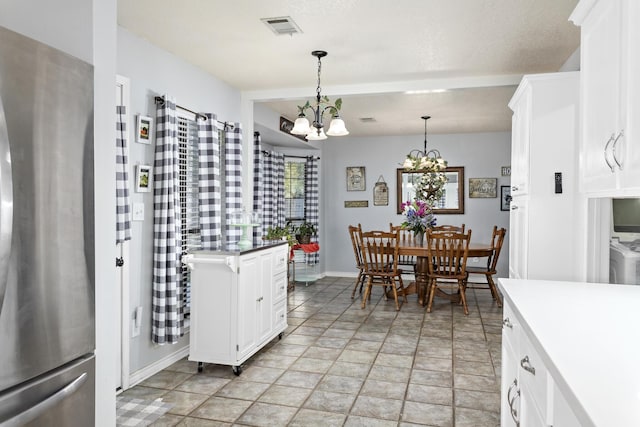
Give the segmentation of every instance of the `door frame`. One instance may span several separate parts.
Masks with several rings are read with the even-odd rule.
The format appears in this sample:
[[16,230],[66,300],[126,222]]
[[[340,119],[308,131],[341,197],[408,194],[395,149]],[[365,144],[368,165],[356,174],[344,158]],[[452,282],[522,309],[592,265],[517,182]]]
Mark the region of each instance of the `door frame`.
[[[119,274],[116,275],[117,279],[117,300],[119,303],[118,315],[120,322],[118,353],[120,370],[116,374],[118,378],[116,386],[116,391],[123,391],[129,388],[130,384],[130,342],[131,320],[129,315],[130,311],[130,285],[129,280],[130,242],[126,241],[117,245],[118,248],[116,252],[124,261],[124,265],[119,267]],[[130,93],[130,80],[124,76],[116,75],[116,97],[121,96],[121,100],[116,98],[116,105],[125,105],[127,113],[124,119],[127,132],[127,141],[131,142],[131,134]],[[129,188],[132,189],[132,178],[129,173]],[[127,145],[126,150],[127,157],[130,158],[129,153],[129,145]]]

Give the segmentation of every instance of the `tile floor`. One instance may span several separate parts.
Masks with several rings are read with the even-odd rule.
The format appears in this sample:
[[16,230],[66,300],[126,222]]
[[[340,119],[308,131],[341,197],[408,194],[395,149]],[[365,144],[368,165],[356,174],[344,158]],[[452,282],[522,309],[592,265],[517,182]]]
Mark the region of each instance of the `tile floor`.
[[282,340],[275,339],[243,365],[243,373],[236,378],[229,366],[205,364],[204,372],[197,374],[197,363],[182,360],[122,394],[129,396],[154,399],[160,397],[174,406],[153,426],[229,426],[233,425],[270,426],[495,426],[499,425],[501,318],[502,312],[493,301],[488,290],[471,290],[467,292],[470,314],[465,317],[460,306],[436,297],[432,313],[427,313],[418,303],[415,295],[410,296],[399,312],[395,312],[393,300],[383,300],[381,287],[375,287],[371,301],[364,310],[360,308],[361,299],[350,300],[353,278],[326,277],[306,286],[298,282],[295,291],[289,293],[289,326]]

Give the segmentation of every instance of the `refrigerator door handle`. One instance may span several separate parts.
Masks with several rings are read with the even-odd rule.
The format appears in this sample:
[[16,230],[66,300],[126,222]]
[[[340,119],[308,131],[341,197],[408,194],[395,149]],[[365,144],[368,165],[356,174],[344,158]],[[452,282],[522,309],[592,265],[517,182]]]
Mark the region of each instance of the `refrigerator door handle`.
[[3,106],[2,100],[0,97],[0,311],[1,313],[7,285],[7,280],[11,248],[13,221],[13,210],[12,176],[10,148],[5,114]]
[[17,427],[22,426],[36,419],[41,415],[45,413],[75,392],[85,383],[88,377],[88,373],[84,372],[74,380],[58,391],[44,400],[40,402],[19,414],[3,422],[0,422],[0,427]]

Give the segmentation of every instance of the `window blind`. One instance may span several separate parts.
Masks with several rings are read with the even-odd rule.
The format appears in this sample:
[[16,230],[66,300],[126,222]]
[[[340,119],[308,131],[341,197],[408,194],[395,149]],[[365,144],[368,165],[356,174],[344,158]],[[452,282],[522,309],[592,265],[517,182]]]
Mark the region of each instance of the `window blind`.
[[[194,116],[178,112],[179,189],[181,218],[180,223],[182,239],[181,244],[181,256],[191,251],[201,249],[198,197],[198,143],[197,126]],[[185,320],[189,318],[190,314],[191,291],[190,286],[190,272],[186,266],[181,263],[181,299]]]

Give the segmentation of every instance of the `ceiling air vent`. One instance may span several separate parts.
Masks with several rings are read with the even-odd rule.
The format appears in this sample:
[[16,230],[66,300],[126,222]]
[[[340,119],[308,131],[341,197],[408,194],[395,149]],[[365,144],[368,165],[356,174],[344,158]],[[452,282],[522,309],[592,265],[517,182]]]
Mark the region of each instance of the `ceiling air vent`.
[[291,35],[298,33],[302,33],[301,29],[297,25],[290,16],[283,16],[285,17],[263,18],[260,20],[277,35]]
[[373,117],[362,117],[358,119],[361,121],[359,122],[366,123],[374,123],[378,121]]

